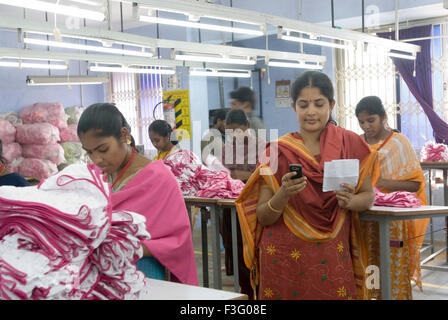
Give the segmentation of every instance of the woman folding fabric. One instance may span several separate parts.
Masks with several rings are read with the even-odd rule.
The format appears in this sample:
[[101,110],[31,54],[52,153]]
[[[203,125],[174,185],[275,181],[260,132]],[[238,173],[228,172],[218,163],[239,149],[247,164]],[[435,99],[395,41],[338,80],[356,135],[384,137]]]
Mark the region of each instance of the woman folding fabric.
[[[366,133],[360,136],[369,144],[372,151],[378,154],[378,162],[379,168],[372,168],[380,172],[378,179],[372,179],[375,186],[382,192],[387,193],[397,191],[415,192],[422,205],[427,205],[425,190],[425,179],[419,161],[413,148],[407,137],[390,129],[387,123],[387,116],[380,98],[373,96],[369,96],[360,100],[355,110],[361,129]],[[420,249],[424,239],[421,235],[425,234],[429,219],[418,219],[420,220],[395,221],[390,223],[390,231],[391,239],[403,241],[403,247],[391,247],[390,258],[392,262],[391,267],[392,294],[395,299],[412,299],[411,278],[415,281],[421,289]],[[379,247],[378,224],[374,222],[361,222],[363,230],[369,265],[379,265]],[[372,296],[380,298],[380,292],[372,292]]]
[[121,113],[113,104],[102,103],[92,105],[85,110],[81,116],[78,125],[77,132],[83,147],[94,164],[106,174],[112,188],[112,202],[113,210],[124,210],[138,213],[146,217],[146,226],[151,236],[150,240],[143,242],[144,257],[137,262],[137,267],[149,277],[160,279],[166,279],[165,273],[167,269],[170,280],[193,285],[197,285],[197,276],[193,250],[192,238],[189,220],[184,201],[176,180],[168,168],[160,161],[152,162],[136,152],[134,142],[130,132],[130,127]]
[[149,136],[153,144],[158,150],[158,154],[157,158],[162,159],[165,164],[170,168],[177,180],[184,196],[191,196],[211,198],[236,198],[244,186],[241,181],[233,179],[225,171],[216,172],[203,165],[200,159],[192,152],[186,149],[182,149],[178,147],[174,132],[169,123],[163,120],[155,120],[149,127]]
[[[292,85],[293,108],[297,115],[300,132],[287,134],[270,143],[256,170],[247,183],[236,204],[243,234],[244,254],[245,263],[252,272],[252,284],[258,299],[362,299],[366,298],[364,275],[365,269],[359,223],[357,212],[369,208],[374,199],[371,181],[366,169],[370,167],[374,160],[366,143],[356,134],[336,126],[330,120],[330,114],[335,104],[333,87],[329,78],[323,73],[311,71],[302,74]],[[343,185],[343,191],[322,192],[324,163],[335,159],[360,159],[359,181],[357,186]],[[291,163],[301,163],[304,178],[292,179],[295,174],[288,171]]]

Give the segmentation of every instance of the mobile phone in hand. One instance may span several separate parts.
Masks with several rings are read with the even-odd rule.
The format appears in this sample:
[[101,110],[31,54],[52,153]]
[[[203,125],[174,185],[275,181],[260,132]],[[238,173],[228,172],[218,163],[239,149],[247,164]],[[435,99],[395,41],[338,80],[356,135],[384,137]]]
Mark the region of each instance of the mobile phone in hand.
[[293,176],[292,179],[297,179],[302,177],[302,165],[300,164],[290,164],[289,166],[290,172],[296,172],[296,175]]

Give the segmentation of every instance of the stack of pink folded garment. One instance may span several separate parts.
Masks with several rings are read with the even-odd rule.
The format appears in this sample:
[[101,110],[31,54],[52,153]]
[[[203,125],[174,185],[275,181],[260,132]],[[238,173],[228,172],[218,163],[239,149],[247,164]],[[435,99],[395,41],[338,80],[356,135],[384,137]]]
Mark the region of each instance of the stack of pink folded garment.
[[228,173],[223,171],[217,172],[211,170],[201,163],[198,157],[193,153],[187,150],[180,150],[167,156],[164,160],[165,165],[169,167],[176,178],[182,191],[184,196],[191,196],[213,198],[236,198],[244,187],[244,183],[240,180],[232,179]]
[[419,199],[415,193],[404,191],[399,191],[388,193],[384,193],[380,191],[376,188],[374,188],[375,194],[375,198],[374,205],[378,206],[395,207],[412,208],[416,208],[421,207],[421,203]]
[[422,149],[421,148],[420,157],[422,162],[447,162],[448,160],[448,146],[444,144],[440,144],[436,143],[433,141],[428,141],[428,143],[427,141]]
[[145,227],[145,218],[134,212],[111,212],[110,186],[90,166],[80,165],[71,165],[59,173],[45,180],[38,186],[22,188],[0,187],[0,299],[138,299],[148,285],[143,274],[136,269],[135,261],[142,257],[141,240],[150,238]]

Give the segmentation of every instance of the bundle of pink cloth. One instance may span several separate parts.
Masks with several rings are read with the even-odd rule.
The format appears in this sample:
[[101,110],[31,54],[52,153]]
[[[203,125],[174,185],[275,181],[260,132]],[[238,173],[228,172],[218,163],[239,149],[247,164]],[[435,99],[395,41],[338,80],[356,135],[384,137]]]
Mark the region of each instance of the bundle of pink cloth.
[[227,172],[223,171],[217,172],[211,170],[202,164],[198,157],[194,153],[187,150],[179,150],[168,155],[164,160],[165,165],[169,167],[176,178],[179,184],[184,196],[191,196],[213,198],[237,198],[244,187],[244,183],[240,180],[232,179]]
[[103,176],[95,172],[89,165],[71,165],[59,173],[43,181],[39,186],[22,188],[0,187],[0,299],[139,299],[148,289],[148,284],[143,273],[136,269],[135,263],[142,255],[141,241],[150,239],[145,224],[146,218],[136,213],[123,211],[112,212],[110,193],[110,186],[104,182]]
[[399,191],[388,193],[384,193],[374,187],[375,194],[375,198],[374,205],[378,206],[397,207],[410,208],[414,208],[421,207],[421,203],[419,199],[415,193],[404,191]]
[[66,161],[64,155],[64,150],[58,142],[60,139],[59,129],[55,126],[49,123],[35,123],[31,124],[17,125],[16,139],[21,145],[21,152],[24,159],[18,160],[18,173],[26,177],[39,179],[45,179],[57,172],[57,166]]
[[448,162],[448,146],[444,144],[439,144],[432,141],[428,141],[424,146],[421,151],[420,153],[420,157],[422,162]]
[[77,124],[71,124],[66,128],[60,129],[60,139],[61,143],[66,142],[80,142],[80,141],[77,134]]
[[33,105],[23,108],[20,112],[20,117],[24,124],[43,123],[49,123],[53,125],[59,129],[67,128],[67,121],[68,117],[65,113],[62,103],[34,103]]

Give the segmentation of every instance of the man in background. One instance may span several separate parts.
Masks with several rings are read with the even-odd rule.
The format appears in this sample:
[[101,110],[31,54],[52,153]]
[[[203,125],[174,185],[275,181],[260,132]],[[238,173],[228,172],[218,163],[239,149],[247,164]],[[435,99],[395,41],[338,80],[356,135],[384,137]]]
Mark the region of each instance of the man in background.
[[251,88],[247,87],[241,87],[231,92],[230,93],[231,102],[230,105],[230,109],[239,109],[243,110],[246,114],[248,118],[250,123],[250,127],[255,130],[256,135],[258,136],[258,129],[265,129],[265,126],[261,118],[254,114],[255,102],[255,93]]
[[[210,130],[214,129],[218,130],[221,135],[222,143],[226,142],[225,141],[225,121],[228,109],[217,109],[212,118],[212,126],[210,126],[210,128],[211,129],[206,132],[202,138],[201,143],[201,150],[202,162],[205,164],[206,155],[203,154],[204,148],[208,145],[212,143],[215,138],[213,134]],[[214,154],[215,153],[211,152],[213,156]],[[212,151],[214,150],[212,148],[211,151]]]

